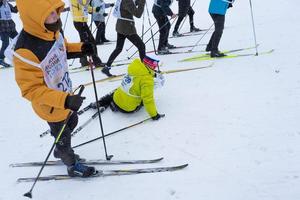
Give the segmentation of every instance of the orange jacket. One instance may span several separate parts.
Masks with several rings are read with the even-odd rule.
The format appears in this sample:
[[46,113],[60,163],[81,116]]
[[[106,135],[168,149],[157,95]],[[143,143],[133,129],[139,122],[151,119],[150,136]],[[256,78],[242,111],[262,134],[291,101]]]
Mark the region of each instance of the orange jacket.
[[[39,68],[21,60],[14,56],[13,60],[15,68],[15,78],[23,97],[30,101],[35,112],[43,119],[49,122],[56,122],[63,121],[66,117],[70,110],[64,108],[66,98],[68,93],[48,88],[44,80],[43,71]],[[58,38],[59,32],[54,33],[46,29],[44,25],[45,20],[53,10],[57,10],[59,14],[64,9],[64,3],[60,0],[18,0],[16,1],[25,32],[28,33],[34,37],[41,39],[46,42],[55,40]],[[41,61],[32,51],[27,48],[18,48],[15,52],[22,57],[35,63],[40,63]],[[68,52],[81,52],[81,43],[68,43],[65,39],[65,44]]]

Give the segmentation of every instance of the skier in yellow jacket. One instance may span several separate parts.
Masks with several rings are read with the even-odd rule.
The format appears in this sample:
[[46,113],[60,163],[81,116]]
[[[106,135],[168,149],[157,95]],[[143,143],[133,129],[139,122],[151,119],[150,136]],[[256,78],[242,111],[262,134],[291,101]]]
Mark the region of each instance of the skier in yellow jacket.
[[15,78],[23,97],[30,101],[34,110],[38,116],[47,122],[51,130],[51,135],[57,138],[61,128],[64,124],[69,112],[73,111],[71,116],[54,150],[54,156],[61,159],[67,167],[69,176],[80,176],[84,177],[92,175],[96,172],[95,168],[84,165],[79,162],[79,156],[75,154],[71,146],[71,133],[78,123],[77,111],[85,98],[78,95],[72,95],[72,83],[69,77],[67,58],[72,58],[84,55],[91,55],[95,52],[92,43],[68,43],[60,31],[62,24],[60,18],[60,14],[64,8],[64,3],[60,0],[16,0],[23,26],[23,29],[13,42],[16,48],[11,52],[13,55],[13,61],[15,68]]
[[[73,17],[73,23],[76,30],[78,31],[81,42],[87,41],[91,42],[96,50],[94,54],[92,57],[93,63],[95,67],[103,67],[104,65],[98,55],[97,49],[96,46],[96,42],[92,33],[91,32],[87,23],[88,21],[88,14],[91,13],[99,12],[100,11],[100,7],[91,7],[90,5],[90,1],[92,0],[70,0],[72,13]],[[87,57],[85,56],[80,58],[80,62],[83,67],[88,65]]]
[[[105,108],[110,107],[112,111],[119,111],[125,113],[132,113],[138,111],[143,105],[149,115],[153,120],[157,120],[166,115],[162,114],[159,114],[156,107],[155,103],[154,94],[154,88],[160,87],[164,85],[164,76],[157,71],[159,61],[152,58],[148,56],[145,56],[142,62],[140,59],[135,59],[128,67],[127,75],[123,79],[120,87],[111,93],[103,97],[99,101],[99,105],[105,107]],[[95,103],[94,106],[92,105],[95,109]]]

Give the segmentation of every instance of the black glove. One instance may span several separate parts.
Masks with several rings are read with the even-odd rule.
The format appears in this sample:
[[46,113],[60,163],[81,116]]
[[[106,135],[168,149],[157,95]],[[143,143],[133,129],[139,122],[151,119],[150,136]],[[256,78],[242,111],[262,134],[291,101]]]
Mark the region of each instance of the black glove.
[[159,120],[161,118],[165,117],[165,114],[159,114],[159,113],[155,116],[151,118],[154,120]]
[[111,2],[110,7],[112,7],[116,4],[112,3]]
[[100,11],[100,7],[96,7],[95,11],[98,12]]
[[232,3],[230,3],[229,2],[228,7],[227,9],[233,7]]
[[85,98],[86,97],[82,97],[79,95],[68,95],[65,101],[65,108],[68,109],[72,110],[73,111],[78,111],[81,106],[83,101]]
[[62,12],[70,11],[70,7],[65,7],[67,8],[64,8]]
[[104,18],[105,17],[109,15],[107,13],[103,13]]
[[90,42],[84,42],[82,45],[81,50],[82,54],[89,56],[96,54],[96,52],[95,45],[94,45]]

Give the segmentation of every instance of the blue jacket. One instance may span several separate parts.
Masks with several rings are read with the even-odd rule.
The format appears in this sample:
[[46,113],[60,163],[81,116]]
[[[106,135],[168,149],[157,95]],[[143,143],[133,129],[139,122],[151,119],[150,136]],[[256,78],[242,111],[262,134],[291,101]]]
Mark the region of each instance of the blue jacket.
[[211,0],[210,2],[209,9],[210,10],[208,10],[210,14],[214,14],[225,15],[229,4],[227,1],[228,0]]

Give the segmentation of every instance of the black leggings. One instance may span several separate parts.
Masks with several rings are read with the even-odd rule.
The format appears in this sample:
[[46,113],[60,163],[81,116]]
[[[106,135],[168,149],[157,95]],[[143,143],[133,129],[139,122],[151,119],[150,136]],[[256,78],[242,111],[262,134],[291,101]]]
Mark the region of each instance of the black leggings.
[[105,22],[98,21],[94,21],[94,24],[95,22],[97,28],[96,37],[96,44],[100,44],[102,42],[106,39],[105,36]]
[[[96,51],[94,55],[92,55],[92,58],[95,66],[103,64],[102,63],[101,59],[98,56],[96,45],[96,42],[86,22],[74,22],[74,26],[75,28],[78,32],[80,37],[80,41],[83,42],[89,42],[95,45],[95,49]],[[81,58],[80,61],[82,65],[87,66],[88,64],[86,56],[85,56]]]
[[[71,165],[75,163],[75,155],[71,147],[71,134],[75,127],[77,126],[78,122],[78,117],[77,112],[73,112],[68,122],[63,131],[57,144],[56,143],[56,147],[61,153],[61,158],[65,165]],[[56,140],[62,128],[65,122],[66,121],[62,121],[60,122],[48,122],[49,127],[50,125],[51,134]]]
[[[190,6],[186,14],[189,15],[191,29],[194,25],[194,22],[193,17],[195,12],[194,11],[191,6]],[[175,25],[174,30],[174,31],[178,31],[178,29],[181,23],[185,17],[187,15],[179,15],[179,16]]]
[[156,18],[159,28],[159,33],[160,33],[159,37],[159,41],[158,50],[160,50],[165,47],[167,46],[168,42],[169,33],[171,26],[170,22],[167,16],[155,15],[153,16]]
[[211,50],[212,51],[218,51],[218,47],[220,40],[222,36],[223,31],[225,22],[225,15],[214,14],[210,14],[214,22],[215,30],[213,33],[207,46],[209,50],[210,48]]
[[125,40],[126,38],[130,41],[138,48],[140,58],[142,61],[145,56],[145,45],[144,43],[141,39],[137,34],[129,35],[125,35],[118,33],[117,36],[117,41],[115,50],[112,52],[107,62],[107,66],[111,66],[116,57],[121,53],[124,46]]

